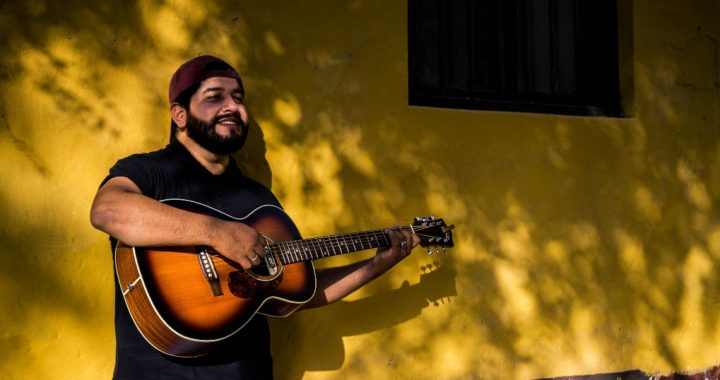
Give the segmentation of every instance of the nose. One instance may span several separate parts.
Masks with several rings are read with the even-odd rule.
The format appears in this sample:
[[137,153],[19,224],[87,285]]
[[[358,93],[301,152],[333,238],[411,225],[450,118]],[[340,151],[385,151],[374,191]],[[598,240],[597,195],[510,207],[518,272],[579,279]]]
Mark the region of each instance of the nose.
[[248,117],[246,109],[243,103],[240,103],[235,100],[233,96],[226,96],[219,112],[220,115],[232,114],[236,113],[240,115],[240,117],[244,123],[248,123]]
[[221,113],[226,113],[235,112],[239,110],[239,106],[238,104],[232,96],[225,96],[223,104],[221,109]]

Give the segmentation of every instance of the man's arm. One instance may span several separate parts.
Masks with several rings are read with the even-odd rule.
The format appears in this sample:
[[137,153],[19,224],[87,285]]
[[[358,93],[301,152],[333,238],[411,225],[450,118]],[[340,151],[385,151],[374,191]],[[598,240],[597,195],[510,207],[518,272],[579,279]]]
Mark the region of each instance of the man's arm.
[[317,275],[317,290],[315,296],[302,308],[312,308],[329,304],[338,301],[384,273],[410,254],[411,250],[421,242],[417,235],[397,228],[386,231],[391,239],[391,246],[377,251],[375,256],[369,259],[345,266],[318,270]]
[[135,183],[126,177],[114,177],[108,181],[98,190],[91,209],[91,222],[94,227],[132,246],[204,245],[211,246],[220,253],[246,268],[253,266],[249,259],[265,253],[258,234],[255,230],[241,223],[230,222],[209,216],[179,209],[162,203],[143,195]]

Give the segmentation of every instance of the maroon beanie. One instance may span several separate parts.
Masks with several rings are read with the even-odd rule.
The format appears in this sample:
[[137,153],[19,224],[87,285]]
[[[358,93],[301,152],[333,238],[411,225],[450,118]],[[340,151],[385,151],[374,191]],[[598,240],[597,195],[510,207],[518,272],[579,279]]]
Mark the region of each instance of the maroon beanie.
[[173,75],[170,82],[169,89],[169,98],[170,104],[177,102],[177,98],[185,91],[190,88],[208,78],[215,77],[227,77],[236,79],[238,81],[241,91],[244,91],[242,81],[239,75],[234,68],[224,61],[218,58],[208,55],[203,55],[190,60],[181,65]]

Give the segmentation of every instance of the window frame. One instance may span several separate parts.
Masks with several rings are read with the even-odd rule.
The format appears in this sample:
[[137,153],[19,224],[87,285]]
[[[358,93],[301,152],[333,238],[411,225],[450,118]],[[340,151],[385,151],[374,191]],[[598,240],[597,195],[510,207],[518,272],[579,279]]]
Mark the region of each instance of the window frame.
[[[527,82],[510,83],[514,90],[498,88],[492,90],[473,88],[470,82],[466,89],[453,89],[446,85],[443,75],[447,75],[447,47],[453,43],[447,39],[450,32],[447,27],[450,3],[459,1],[448,2],[443,0],[408,0],[408,101],[410,106],[420,106],[480,110],[543,113],[573,115],[622,117],[623,111],[620,77],[620,20],[617,0],[603,10],[606,14],[602,20],[577,20],[575,24],[582,22],[589,23],[588,29],[592,27],[604,28],[604,34],[579,30],[576,37],[600,45],[601,52],[586,46],[581,42],[575,41],[576,83],[580,87],[574,95],[534,93],[523,89]],[[419,77],[420,63],[418,47],[420,37],[417,13],[421,2],[433,3],[440,7],[435,22],[438,28],[435,54],[439,60],[434,71],[440,84],[436,87],[423,86]],[[527,15],[516,16],[515,24],[508,26],[498,32],[500,39],[512,33],[524,34],[521,38],[516,37],[513,44],[504,47],[499,40],[494,63],[499,65],[498,72],[509,70],[499,81],[514,77],[527,78],[527,71],[533,68],[520,53],[527,53],[527,46],[519,46],[518,41],[527,38]],[[475,4],[490,4],[497,1],[498,10],[507,4],[507,0],[464,0],[468,8],[468,22],[472,31],[466,46],[469,63],[469,82],[473,81],[479,55],[473,49],[477,44],[475,31],[480,20],[472,20]],[[599,79],[595,79],[594,75],[583,70],[600,70],[606,74]],[[514,0],[514,5],[527,6],[534,0]],[[500,52],[503,48],[517,50],[514,55],[500,56],[508,52]],[[574,7],[583,2],[585,7],[591,8],[588,0],[575,0]],[[557,6],[559,0],[545,0],[549,6]],[[548,20],[549,27],[554,28],[553,20]],[[552,86],[557,86],[556,78],[552,78]],[[551,70],[557,70],[557,63],[553,63]],[[583,13],[587,19],[587,10],[578,10]],[[599,83],[591,84],[584,82],[594,80]],[[551,57],[558,52],[547,52]],[[508,17],[507,14],[498,13],[499,16]],[[435,28],[431,21],[429,28]],[[598,4],[608,0],[599,0]],[[613,18],[608,24],[607,18]],[[596,92],[603,91],[599,96]]]

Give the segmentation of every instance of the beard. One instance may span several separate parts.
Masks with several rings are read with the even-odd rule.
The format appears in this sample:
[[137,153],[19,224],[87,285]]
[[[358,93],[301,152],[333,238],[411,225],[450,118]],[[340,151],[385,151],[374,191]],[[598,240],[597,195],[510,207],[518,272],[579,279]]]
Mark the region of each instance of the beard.
[[[216,116],[208,122],[194,117],[191,112],[187,112],[187,120],[186,125],[188,136],[205,149],[217,155],[228,155],[236,152],[242,148],[246,142],[248,131],[248,124],[245,123],[238,112],[233,113],[229,115]],[[230,136],[223,136],[217,133],[215,126],[222,118],[226,118],[230,115],[237,120],[239,129],[239,134],[237,129],[232,129]]]

